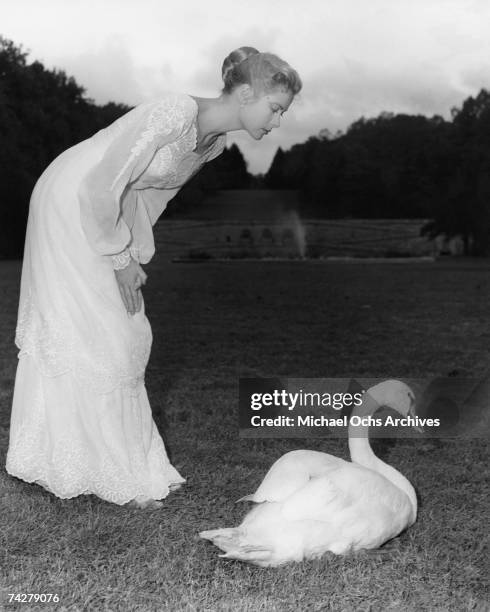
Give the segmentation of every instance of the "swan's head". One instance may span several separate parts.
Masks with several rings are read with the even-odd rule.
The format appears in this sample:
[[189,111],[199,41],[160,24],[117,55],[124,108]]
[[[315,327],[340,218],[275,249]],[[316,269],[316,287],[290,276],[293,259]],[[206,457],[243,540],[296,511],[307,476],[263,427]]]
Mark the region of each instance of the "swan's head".
[[381,406],[392,408],[404,417],[407,416],[415,416],[415,395],[409,386],[401,381],[397,380],[388,380],[377,384],[368,389],[367,393]]

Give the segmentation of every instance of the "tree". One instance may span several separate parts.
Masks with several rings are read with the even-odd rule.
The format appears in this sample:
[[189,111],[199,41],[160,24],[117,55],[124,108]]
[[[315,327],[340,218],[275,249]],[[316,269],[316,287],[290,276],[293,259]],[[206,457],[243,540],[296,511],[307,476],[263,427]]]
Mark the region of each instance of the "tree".
[[265,184],[268,189],[285,189],[286,178],[284,169],[285,155],[281,147],[279,147],[276,152],[265,178]]
[[490,93],[483,88],[475,98],[470,97],[464,101],[461,109],[452,108],[452,128],[450,142],[451,158],[451,175],[447,182],[444,200],[437,201],[433,211],[433,220],[424,229],[424,233],[433,236],[443,234],[448,237],[461,236],[465,246],[465,253],[476,255],[488,254],[490,243],[490,183],[489,179],[490,165],[490,152],[488,144],[490,136]]
[[401,217],[424,218],[430,216],[434,201],[440,197],[441,189],[448,178],[445,164],[449,154],[446,148],[449,123],[438,117],[428,118],[420,116],[398,115],[383,113],[376,118],[368,119],[362,117],[351,125],[345,133],[337,133],[334,137],[327,129],[321,130],[318,137],[313,137],[303,144],[294,145],[289,151],[278,151],[266,178],[266,184],[274,188],[299,189],[302,195],[302,213],[310,216],[327,217]]
[[84,89],[62,71],[48,70],[37,60],[28,65],[27,59],[28,53],[11,41],[0,36],[0,137],[2,144],[0,151],[0,257],[18,257],[22,254],[30,194],[39,175],[54,158],[65,149],[90,136],[101,128],[106,126],[130,108],[126,106],[112,103],[99,107],[86,97]]

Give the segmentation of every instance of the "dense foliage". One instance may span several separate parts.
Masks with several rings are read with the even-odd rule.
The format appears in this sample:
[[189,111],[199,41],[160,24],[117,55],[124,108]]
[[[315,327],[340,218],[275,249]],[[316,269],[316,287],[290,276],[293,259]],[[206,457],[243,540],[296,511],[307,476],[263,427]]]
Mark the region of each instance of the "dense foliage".
[[35,181],[47,165],[66,148],[90,136],[128,110],[126,106],[114,103],[98,106],[84,96],[84,89],[62,71],[45,69],[40,62],[26,63],[27,53],[10,41],[0,37],[0,139],[2,143],[0,150],[0,254],[8,256],[19,256],[22,252],[29,200]]
[[289,151],[278,150],[265,179],[266,186],[275,189],[290,188],[300,190],[304,216],[326,218],[432,218],[425,231],[433,236],[442,233],[450,237],[462,235],[469,253],[480,254],[487,252],[489,242],[490,210],[490,93],[483,89],[475,98],[471,97],[464,102],[461,109],[453,109],[451,122],[441,118],[384,113],[373,119],[362,118],[351,125],[346,133],[331,137],[327,129],[301,144],[294,145]]

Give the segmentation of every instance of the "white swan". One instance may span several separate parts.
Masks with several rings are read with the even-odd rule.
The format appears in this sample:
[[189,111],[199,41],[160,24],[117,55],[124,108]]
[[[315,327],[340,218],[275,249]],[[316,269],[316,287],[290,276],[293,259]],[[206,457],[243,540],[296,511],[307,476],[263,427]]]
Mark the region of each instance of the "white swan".
[[[338,554],[364,549],[377,548],[415,522],[417,513],[417,500],[414,488],[402,474],[375,456],[369,444],[368,428],[349,426],[349,446],[352,463],[322,452],[303,450],[289,452],[275,462],[254,494],[242,498],[259,504],[247,514],[239,527],[201,531],[200,537],[211,541],[224,552],[221,557],[232,558],[262,566],[277,566],[288,562],[319,557],[328,551]],[[375,385],[366,392],[362,403],[353,414],[361,416],[372,416],[381,405],[391,407],[404,416],[413,415],[414,394],[405,383],[391,380]]]

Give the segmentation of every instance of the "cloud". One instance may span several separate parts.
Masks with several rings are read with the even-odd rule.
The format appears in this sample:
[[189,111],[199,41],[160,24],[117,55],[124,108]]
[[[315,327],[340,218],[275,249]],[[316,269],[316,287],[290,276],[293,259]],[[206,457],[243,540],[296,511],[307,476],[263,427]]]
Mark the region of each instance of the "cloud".
[[485,63],[481,63],[479,64],[476,62],[471,66],[461,70],[460,77],[462,86],[466,87],[469,91],[469,92],[473,94],[483,88],[490,90],[490,61]]
[[434,65],[418,61],[412,63],[398,64],[388,68],[346,58],[342,64],[331,65],[311,75],[305,88],[304,97],[307,102],[305,112],[318,117],[322,116],[330,122],[334,128],[344,129],[353,121],[363,116],[368,117],[376,116],[385,111],[389,112],[431,115],[438,114],[449,116],[450,108],[464,97],[467,92],[452,84],[445,71]]
[[109,101],[122,102],[132,105],[157,97],[167,88],[172,90],[178,83],[178,79],[169,63],[165,63],[158,67],[154,67],[147,65],[137,65],[128,45],[122,36],[114,35],[109,38],[97,49],[66,57],[63,62],[67,72],[75,75],[78,82],[86,88],[88,96],[92,98],[98,103],[105,103]]
[[67,71],[75,75],[77,80],[87,89],[88,94],[98,102],[103,103],[109,101],[130,101],[134,95],[134,102],[138,101],[138,81],[135,77],[135,69],[133,60],[121,37],[113,36],[105,42],[101,48],[84,52],[76,55],[65,57],[63,61]]

